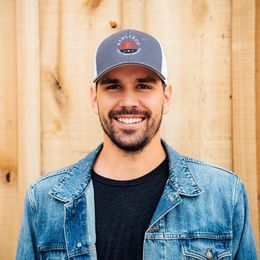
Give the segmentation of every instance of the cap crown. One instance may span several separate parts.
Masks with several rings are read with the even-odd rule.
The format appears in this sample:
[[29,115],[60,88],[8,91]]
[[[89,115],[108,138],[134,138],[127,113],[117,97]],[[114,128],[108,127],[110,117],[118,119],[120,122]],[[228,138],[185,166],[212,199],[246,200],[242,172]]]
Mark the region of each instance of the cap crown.
[[120,66],[130,64],[134,64],[146,67],[154,71],[162,80],[167,81],[167,68],[162,46],[158,40],[152,36],[146,33],[139,31],[130,29],[126,29],[118,32],[108,37],[101,42],[97,49],[95,59],[94,74],[94,82],[96,82],[106,73],[112,69]]

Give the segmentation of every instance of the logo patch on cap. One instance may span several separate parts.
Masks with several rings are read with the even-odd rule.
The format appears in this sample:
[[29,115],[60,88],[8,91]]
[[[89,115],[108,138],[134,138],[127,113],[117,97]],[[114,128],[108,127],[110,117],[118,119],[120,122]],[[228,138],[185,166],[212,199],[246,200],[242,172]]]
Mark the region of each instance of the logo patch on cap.
[[140,41],[135,37],[137,36],[131,35],[123,35],[119,40],[117,44],[118,49],[116,50],[120,53],[126,55],[131,55],[135,54],[139,52],[141,48],[140,47]]

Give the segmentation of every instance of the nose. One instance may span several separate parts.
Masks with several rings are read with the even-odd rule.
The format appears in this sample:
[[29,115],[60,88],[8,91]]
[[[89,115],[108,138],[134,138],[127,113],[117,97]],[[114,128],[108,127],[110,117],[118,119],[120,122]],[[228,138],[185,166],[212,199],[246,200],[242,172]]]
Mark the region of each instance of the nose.
[[134,91],[132,90],[124,90],[120,98],[119,105],[122,107],[137,107],[139,103],[138,98],[138,97]]

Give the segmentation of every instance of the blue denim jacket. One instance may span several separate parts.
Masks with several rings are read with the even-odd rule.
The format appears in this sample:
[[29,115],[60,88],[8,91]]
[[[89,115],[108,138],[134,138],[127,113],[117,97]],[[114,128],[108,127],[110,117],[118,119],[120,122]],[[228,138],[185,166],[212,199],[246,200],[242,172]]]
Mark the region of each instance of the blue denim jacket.
[[[169,163],[169,177],[163,193],[152,218],[149,227],[144,235],[143,254],[143,260],[218,259],[229,259],[252,260],[257,259],[255,244],[249,218],[248,202],[245,189],[239,177],[224,169],[182,156],[167,145],[163,143],[168,155]],[[28,189],[25,204],[24,216],[18,246],[16,259],[21,260],[44,259],[54,260],[67,259],[81,260],[86,259],[93,260],[97,259],[95,244],[96,239],[95,232],[95,218],[93,185],[91,179],[91,171],[93,163],[102,146],[99,146],[96,150],[74,165],[54,172],[43,177]]]

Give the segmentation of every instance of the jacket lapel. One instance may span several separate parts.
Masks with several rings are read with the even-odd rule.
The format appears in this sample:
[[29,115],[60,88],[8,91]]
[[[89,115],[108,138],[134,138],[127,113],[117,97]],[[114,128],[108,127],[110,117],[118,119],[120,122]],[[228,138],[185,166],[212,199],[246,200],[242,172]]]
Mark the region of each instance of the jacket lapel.
[[174,150],[169,146],[162,140],[162,143],[166,151],[168,157],[169,165],[169,178],[167,182],[161,198],[157,206],[151,221],[150,223],[150,227],[156,223],[160,219],[171,210],[182,202],[181,196],[195,197],[202,193],[203,191],[197,184],[190,171],[183,157]]

